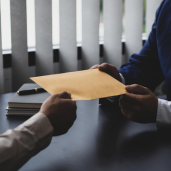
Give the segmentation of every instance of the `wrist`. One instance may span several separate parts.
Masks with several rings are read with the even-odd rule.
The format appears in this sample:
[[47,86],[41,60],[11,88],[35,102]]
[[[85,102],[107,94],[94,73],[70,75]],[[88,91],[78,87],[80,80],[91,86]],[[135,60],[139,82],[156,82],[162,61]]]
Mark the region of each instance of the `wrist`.
[[50,120],[52,120],[50,116],[50,113],[49,113],[44,110],[41,110],[38,112],[44,114],[50,123],[53,128],[53,126],[52,121]]

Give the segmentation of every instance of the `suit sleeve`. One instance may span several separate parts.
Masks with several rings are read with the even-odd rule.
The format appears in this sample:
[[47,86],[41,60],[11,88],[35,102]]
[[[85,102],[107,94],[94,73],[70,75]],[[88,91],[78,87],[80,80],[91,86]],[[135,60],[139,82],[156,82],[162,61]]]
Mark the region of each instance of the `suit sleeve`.
[[158,99],[158,106],[157,113],[156,124],[158,128],[166,129],[170,130],[171,126],[171,102],[166,100],[160,99]]
[[158,50],[156,38],[157,24],[157,19],[164,2],[165,1],[163,1],[157,11],[155,21],[152,27],[152,29],[148,39],[142,49],[139,54],[133,54],[130,58],[127,64],[122,65],[119,71],[123,76],[125,78],[126,84],[126,85],[137,84],[147,87],[151,90],[154,91],[154,90],[164,79],[159,60]]

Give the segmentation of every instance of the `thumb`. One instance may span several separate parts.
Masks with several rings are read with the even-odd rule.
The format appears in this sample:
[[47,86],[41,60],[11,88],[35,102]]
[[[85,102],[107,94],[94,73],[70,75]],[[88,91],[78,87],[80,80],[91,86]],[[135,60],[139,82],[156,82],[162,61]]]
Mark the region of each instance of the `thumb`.
[[108,74],[116,79],[121,82],[121,78],[117,69],[115,66],[107,63],[104,63],[102,64],[98,67],[100,71],[106,72]]
[[99,65],[99,70],[105,72],[110,75],[113,76],[114,74],[113,67],[114,67],[115,70],[115,67],[111,65],[107,63],[102,63],[104,64]]
[[135,84],[131,85],[129,85],[124,88],[128,91],[127,92],[141,95],[145,95],[149,94],[149,90],[145,87]]

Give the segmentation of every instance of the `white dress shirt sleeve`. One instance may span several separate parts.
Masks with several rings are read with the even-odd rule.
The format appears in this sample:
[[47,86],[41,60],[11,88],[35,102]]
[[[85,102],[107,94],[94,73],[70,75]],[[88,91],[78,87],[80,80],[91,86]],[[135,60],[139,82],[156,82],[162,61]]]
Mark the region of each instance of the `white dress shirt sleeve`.
[[13,130],[9,130],[0,136],[0,170],[5,171],[17,170],[24,164],[33,156],[45,148],[50,144],[52,137],[53,133],[53,129],[50,122],[47,117],[43,114],[42,113],[38,113],[22,124]]
[[157,114],[156,123],[158,128],[166,128],[170,127],[171,129],[171,102],[166,100],[160,99],[158,99],[158,105]]

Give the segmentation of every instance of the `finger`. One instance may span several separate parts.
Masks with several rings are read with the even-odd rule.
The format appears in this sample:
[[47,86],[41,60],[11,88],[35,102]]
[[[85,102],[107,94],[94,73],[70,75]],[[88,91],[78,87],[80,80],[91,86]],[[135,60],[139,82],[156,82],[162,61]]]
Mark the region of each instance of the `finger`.
[[107,63],[102,63],[104,64],[99,65],[99,70],[103,71],[109,74],[110,76],[113,72],[113,67],[116,68],[112,65]]
[[128,91],[126,92],[133,93],[142,95],[146,95],[149,94],[149,89],[148,89],[145,87],[135,84],[131,85],[129,85],[124,88]]
[[134,110],[134,112],[138,112],[138,110],[140,107],[140,105],[139,104],[135,104],[128,102],[122,101],[124,102],[120,102],[119,105],[121,109],[126,109],[130,112],[131,111],[132,115]]
[[120,99],[119,98],[119,103],[128,103],[130,105],[137,105],[141,103],[141,99],[143,98],[142,95],[138,95],[129,93],[122,95]]
[[67,92],[64,91],[56,95],[59,97],[63,99],[71,99],[71,94]]
[[130,120],[132,120],[132,117],[128,111],[130,110],[127,109],[121,109],[122,114],[127,118]]
[[141,104],[142,99],[144,95],[140,95],[128,93],[123,95],[122,95],[119,100],[119,103],[124,103],[124,102],[129,104],[130,105],[134,105]]
[[135,105],[129,102],[122,100],[120,100],[119,103],[120,108],[123,109],[129,109],[129,111],[131,111],[135,109],[137,105]]
[[123,101],[121,100],[119,103],[119,105],[121,109],[127,108],[131,108],[132,106],[129,102]]
[[93,66],[89,69],[96,69],[100,66],[97,64]]
[[72,125],[75,121],[77,118],[76,112],[69,112],[68,110],[67,115],[65,115],[65,125]]
[[125,117],[132,121],[140,123],[146,123],[144,122],[143,122],[141,118],[140,119],[139,115],[137,115],[135,111],[131,110],[133,111],[129,111],[129,109],[121,109],[121,111]]
[[76,112],[74,112],[71,114],[73,119],[73,124],[77,118],[77,116]]
[[76,110],[75,106],[71,108],[66,106],[65,107],[69,109],[65,112],[65,114],[64,118],[67,125],[69,125],[71,122],[73,124],[77,118]]
[[76,111],[77,109],[76,102],[69,99],[62,99],[61,101],[63,102],[64,106],[66,106],[68,109]]
[[77,109],[77,106],[75,101],[70,102],[72,103],[72,107],[74,112],[76,113]]
[[106,72],[108,74],[118,80],[121,81],[121,79],[118,71],[116,67],[112,65],[107,63],[104,63],[102,64],[98,67],[100,71]]
[[136,115],[137,117],[136,107],[134,106],[132,107],[128,105],[123,105],[122,103],[121,107],[121,111],[125,117],[132,121],[137,121]]

